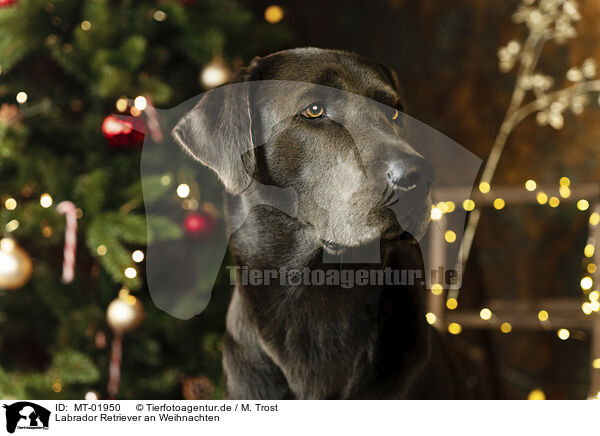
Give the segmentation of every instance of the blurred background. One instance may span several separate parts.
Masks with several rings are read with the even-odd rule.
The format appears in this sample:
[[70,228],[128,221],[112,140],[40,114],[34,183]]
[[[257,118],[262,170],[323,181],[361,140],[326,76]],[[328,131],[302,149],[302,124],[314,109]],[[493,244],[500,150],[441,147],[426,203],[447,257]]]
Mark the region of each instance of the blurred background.
[[[445,134],[486,161],[493,149],[502,151],[497,165],[483,173],[473,192],[474,203],[438,204],[440,219],[456,207],[466,207],[477,220],[460,292],[433,291],[443,304],[433,302],[427,320],[449,338],[458,351],[470,383],[479,398],[512,399],[585,399],[600,389],[595,371],[600,372],[599,294],[594,284],[599,167],[600,133],[596,60],[600,60],[600,4],[591,1],[533,0],[492,2],[477,0],[445,2],[407,0],[278,2],[221,0],[120,1],[0,0],[0,224],[3,232],[0,248],[0,398],[69,399],[121,398],[192,399],[221,398],[221,340],[230,292],[228,272],[221,273],[206,311],[190,320],[177,320],[154,307],[143,278],[146,244],[185,238],[204,245],[222,224],[222,212],[213,200],[221,188],[216,180],[199,186],[186,172],[156,175],[156,195],[170,196],[180,215],[174,220],[144,215],[139,166],[144,133],[160,143],[161,133],[151,106],[167,109],[226,81],[233,70],[274,51],[301,46],[344,49],[365,55],[395,68],[404,88],[407,113]],[[135,116],[129,124],[119,123],[114,113]]]

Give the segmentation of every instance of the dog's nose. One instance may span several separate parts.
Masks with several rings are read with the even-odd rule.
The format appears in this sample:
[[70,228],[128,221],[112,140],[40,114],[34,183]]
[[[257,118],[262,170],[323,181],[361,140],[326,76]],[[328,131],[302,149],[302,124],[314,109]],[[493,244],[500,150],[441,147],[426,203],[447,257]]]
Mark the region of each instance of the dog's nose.
[[425,158],[418,157],[394,161],[389,163],[386,173],[386,179],[389,185],[395,190],[404,192],[408,192],[416,190],[420,191],[424,194],[428,193],[433,182],[433,169],[431,165]]

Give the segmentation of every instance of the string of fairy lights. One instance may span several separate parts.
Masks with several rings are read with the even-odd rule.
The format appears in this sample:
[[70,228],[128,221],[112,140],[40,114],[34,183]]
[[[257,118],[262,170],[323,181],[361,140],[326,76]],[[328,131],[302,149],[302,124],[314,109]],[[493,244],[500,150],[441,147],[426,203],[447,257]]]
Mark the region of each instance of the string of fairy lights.
[[[146,108],[148,104],[147,99],[143,96],[137,96],[133,101],[133,105],[129,106],[129,100],[123,97],[118,99],[115,104],[116,107],[119,112],[124,112],[128,110],[133,116],[139,116]],[[192,210],[197,209],[199,205],[197,200],[193,198],[189,198],[191,195],[191,187],[186,183],[181,183],[176,186],[175,193],[177,197],[183,200],[182,207],[185,210]],[[10,237],[20,227],[20,223],[18,219],[10,219],[4,224],[3,229],[5,238]],[[5,196],[2,199],[2,204],[7,211],[12,212],[16,210],[22,200],[18,200],[13,196]],[[54,200],[50,193],[44,192],[39,197],[39,203],[41,208],[47,209],[53,206]],[[127,267],[122,271],[125,278],[132,279],[137,277],[138,271],[134,264]],[[144,252],[139,249],[135,249],[131,254],[132,261],[137,264],[143,262],[145,258]],[[50,238],[55,233],[51,226],[43,222],[40,229],[43,237]],[[21,197],[25,200],[29,199],[32,193],[30,185],[26,185],[21,190]],[[96,247],[96,254],[99,256],[105,256],[108,252],[107,245],[101,244]],[[27,101],[27,94],[22,91],[17,94],[16,100],[20,104],[25,104]],[[161,177],[161,183],[165,186],[172,184],[172,175],[166,174]],[[76,208],[77,218],[83,217],[83,212],[80,208]]]
[[[9,219],[4,226],[4,239],[8,238],[20,227],[20,223],[18,219]],[[3,205],[6,210],[11,212],[16,210],[20,203],[13,196],[3,198]],[[39,198],[40,207],[46,209],[50,208],[54,203],[53,197],[48,193],[43,193]],[[43,237],[50,238],[54,233],[53,228],[45,222],[41,222],[40,231]],[[145,256],[143,250],[137,249],[131,253],[132,261],[136,263],[142,263]],[[131,279],[137,277],[138,271],[133,265],[122,270],[124,277]],[[102,244],[96,248],[96,253],[100,256],[106,255],[108,251],[106,246]],[[76,210],[77,218],[81,218],[84,212],[79,208]],[[26,198],[28,188],[26,186],[23,190]]]
[[[593,210],[589,216],[589,236],[583,251],[585,270],[579,284],[582,290],[583,300],[581,309],[585,316],[600,312],[600,291],[594,287],[594,276],[599,268],[592,260],[596,250],[596,241],[593,236],[593,229],[600,224],[600,210]],[[577,94],[569,100],[563,96],[537,113],[536,122],[541,125],[548,124],[557,129],[562,128],[564,122],[562,113],[569,104],[573,113],[580,113],[588,98],[580,94],[585,91],[581,86]],[[231,75],[231,69],[218,53],[199,73],[199,81],[205,89],[210,89],[225,83]],[[534,193],[538,204],[558,208],[562,200],[571,197],[571,182],[567,176],[559,180],[559,195],[549,195],[540,189],[533,179],[526,180],[523,187],[526,191]],[[468,198],[458,205],[451,201],[440,201],[431,208],[431,219],[436,221],[453,212],[459,207],[468,212],[475,211],[477,205],[473,199]],[[129,112],[134,117],[140,116],[149,104],[147,97],[140,95],[133,99],[133,105],[127,97],[120,97],[114,104],[119,113]],[[596,66],[592,59],[586,59],[580,68],[571,68],[567,73],[567,80],[580,84],[596,75]],[[499,52],[501,70],[510,70],[524,49],[516,41],[512,41]],[[544,97],[544,92],[551,85],[550,77],[537,74],[532,74],[526,77],[530,82],[523,81],[523,87],[534,91],[537,97]],[[175,195],[182,200],[181,204],[184,210],[196,210],[199,202],[191,195],[192,189],[188,183],[178,183],[175,188]],[[21,189],[22,201],[13,196],[3,196],[1,203],[8,212],[15,211],[23,201],[32,197],[32,188],[27,185]],[[145,252],[139,248],[131,252],[132,264],[123,269],[123,277],[130,279],[136,278],[138,273],[137,265],[145,260]],[[279,23],[284,17],[284,11],[279,5],[271,5],[264,10],[264,20],[272,24]],[[18,219],[9,219],[3,226],[3,242],[12,240],[12,235],[20,226]],[[54,201],[51,193],[45,192],[39,196],[40,207],[47,209],[53,206]],[[14,98],[24,113],[29,97],[26,91],[19,91]],[[458,295],[448,294],[444,306],[449,310],[456,310],[459,304]],[[447,244],[457,243],[457,233],[451,229],[445,229],[443,236]],[[541,308],[536,315],[539,323],[549,323],[551,315],[547,309]],[[449,334],[458,335],[463,332],[463,326],[455,321],[447,324]],[[482,307],[479,311],[479,317],[486,322],[496,316],[490,308]],[[505,209],[507,200],[497,196],[490,205],[497,211]],[[49,238],[55,233],[50,225],[43,221],[40,230],[43,237]],[[165,22],[168,18],[167,13],[161,10],[154,10],[152,16],[156,22]],[[582,197],[576,203],[577,209],[583,213],[589,210],[590,202]],[[499,323],[499,331],[506,335],[514,329],[510,322],[504,321]],[[559,339],[566,340],[572,336],[567,328],[560,328],[555,331]],[[483,180],[478,187],[482,194],[491,196],[491,185]],[[107,256],[108,247],[100,243],[96,248],[96,255]],[[433,284],[430,291],[435,295],[442,295],[444,291],[441,285]],[[166,186],[173,184],[173,176],[166,174],[161,179],[161,183]],[[430,312],[425,315],[429,325],[439,322],[434,313]],[[93,27],[89,19],[80,23],[81,30],[88,31]],[[134,297],[125,289],[120,290],[120,297],[133,301]],[[523,19],[534,24],[531,11],[523,11]],[[85,399],[98,399],[100,395],[90,390]],[[600,358],[592,361],[593,368],[600,369]],[[60,392],[61,384],[57,382],[51,388],[56,392]],[[77,209],[78,218],[83,217],[83,210]],[[558,30],[568,33],[571,27]]]
[[[211,61],[206,64],[199,73],[199,82],[206,89],[211,89],[224,83],[231,77],[231,69],[219,54],[216,54]],[[144,95],[139,95],[131,101],[125,95],[116,100],[115,107],[119,113],[129,112],[133,116],[138,118],[150,103]],[[182,201],[182,208],[189,211],[197,209],[199,205],[198,201],[191,197],[191,187],[185,183],[179,183],[176,188],[176,194]],[[17,200],[16,196],[4,195],[1,199],[1,203],[8,212],[16,211],[20,201],[29,199],[32,194],[31,186],[27,185],[21,189],[22,200]],[[278,5],[271,5],[264,8],[264,20],[271,24],[276,24],[282,21],[285,15],[283,8]],[[144,261],[145,255],[142,250],[136,249],[130,254],[134,264],[125,268],[122,273],[124,277],[130,279],[137,277],[138,271],[135,265]],[[19,229],[20,223],[18,219],[9,219],[3,226],[3,240],[11,238],[13,233]],[[29,96],[26,91],[22,90],[16,93],[15,99],[18,104],[21,114],[26,115],[28,111],[28,105]],[[51,193],[42,193],[39,198],[40,206],[46,209],[52,207],[54,201]],[[156,21],[161,23],[168,21],[168,15],[164,10],[157,9],[152,11],[152,18]],[[46,238],[50,238],[54,233],[52,227],[44,222],[41,226],[41,234]],[[101,244],[96,247],[96,255],[101,256],[107,255],[108,251],[107,245]],[[93,25],[91,21],[86,19],[81,22],[79,27],[85,32],[89,31]],[[161,183],[166,186],[172,183],[172,175],[164,175],[161,179]],[[78,219],[83,216],[83,212],[79,207],[76,211]],[[54,39],[49,37],[48,43],[52,43]],[[209,210],[211,205],[207,204]]]
[[[128,111],[132,115],[138,117],[148,106],[148,100],[143,96],[138,96],[131,100],[121,96],[115,103],[116,109],[122,113]],[[192,193],[192,189],[188,183],[180,183],[175,186],[174,193],[181,200],[181,208],[187,211],[197,210],[201,205]],[[27,184],[21,189],[21,195],[19,200],[13,196],[4,195],[0,200],[6,211],[13,212],[25,201],[30,201],[33,192],[31,185]],[[11,219],[9,214],[8,221],[3,224],[3,235],[1,247],[8,249],[15,246],[12,234],[18,230],[21,224],[17,218]],[[142,263],[145,259],[145,252],[140,249],[136,249],[131,252],[132,264],[124,268],[122,272],[123,277],[127,279],[134,279],[140,274],[136,265]],[[39,197],[39,204],[41,208],[46,209],[51,208],[54,204],[54,199],[50,193],[44,192]],[[54,230],[46,221],[42,221],[40,230],[43,238],[51,238],[54,234]],[[95,254],[101,257],[108,255],[108,247],[104,244],[99,244],[95,249]],[[168,186],[173,184],[173,176],[165,173],[160,179],[162,186]],[[15,98],[20,105],[24,105],[28,99],[27,93],[20,91]],[[201,207],[214,215],[215,206],[209,202],[204,202]],[[0,270],[9,269],[4,263],[8,262],[8,258],[0,257]],[[76,215],[79,220],[83,215],[83,210],[77,207]],[[2,216],[3,220],[6,221],[6,216]],[[126,287],[124,290],[129,291]]]
[[[593,236],[593,229],[600,224],[600,210],[594,210],[589,214],[588,223],[588,239],[583,251],[583,263],[585,267],[585,272],[579,283],[583,293],[584,300],[580,308],[585,315],[591,315],[600,311],[600,290],[594,289],[594,281],[593,277],[599,267],[592,260],[596,250],[596,241]],[[559,181],[558,196],[550,196],[538,187],[537,183],[531,179],[524,182],[524,190],[535,194],[537,203],[541,205],[547,205],[552,208],[558,207],[563,199],[571,198],[571,180],[567,177],[561,177]],[[435,221],[442,219],[444,215],[454,212],[457,206],[453,201],[442,201],[432,206],[431,219]],[[444,306],[449,310],[457,310],[459,303],[457,297],[448,293]],[[480,318],[485,321],[491,320],[495,315],[489,307],[482,307],[479,312]],[[452,322],[447,325],[448,333],[455,335],[462,333],[463,328],[458,322]],[[590,202],[584,198],[579,198],[576,203],[576,208],[582,212],[590,210]],[[491,204],[494,209],[499,211],[505,208],[507,202],[501,197],[496,197]],[[544,323],[549,322],[550,314],[548,310],[543,308],[538,311],[537,316],[539,322]],[[474,199],[468,198],[463,201],[461,207],[468,212],[475,210],[476,206]],[[451,244],[457,242],[456,233],[452,230],[445,230],[444,237],[446,243]],[[559,328],[555,331],[559,339],[566,340],[571,337],[571,332],[565,328]],[[512,325],[507,321],[499,323],[499,329],[502,333],[509,334],[513,329]],[[483,195],[491,193],[491,186],[483,181],[478,188]],[[444,292],[441,284],[433,284],[430,291],[435,295],[440,295]],[[426,314],[426,319],[429,324],[435,324],[438,320],[434,313],[430,312]],[[600,369],[600,359],[594,359],[593,364],[594,368]]]

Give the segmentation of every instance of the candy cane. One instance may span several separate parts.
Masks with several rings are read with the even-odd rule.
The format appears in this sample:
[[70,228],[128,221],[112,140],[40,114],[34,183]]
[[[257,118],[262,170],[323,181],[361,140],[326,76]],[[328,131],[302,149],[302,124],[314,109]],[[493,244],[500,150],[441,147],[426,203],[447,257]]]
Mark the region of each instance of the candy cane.
[[121,332],[115,331],[113,341],[112,340],[111,353],[109,367],[109,379],[107,389],[111,399],[115,399],[119,390],[122,355],[122,345],[123,337]]
[[57,205],[57,211],[62,214],[65,214],[66,219],[65,242],[64,249],[63,266],[62,281],[65,283],[70,283],[74,278],[74,273],[77,238],[77,219],[76,206],[71,201],[63,201]]

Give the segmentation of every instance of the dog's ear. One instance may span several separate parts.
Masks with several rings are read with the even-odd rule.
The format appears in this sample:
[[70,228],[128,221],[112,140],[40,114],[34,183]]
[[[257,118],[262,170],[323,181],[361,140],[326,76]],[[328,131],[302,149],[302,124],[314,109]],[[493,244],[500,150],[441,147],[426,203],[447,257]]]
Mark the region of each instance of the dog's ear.
[[401,100],[398,108],[402,110],[404,109],[404,93],[402,88],[401,88],[399,79],[397,75],[396,71],[386,65],[376,62],[377,66],[381,69],[385,77],[400,97]]
[[383,73],[385,77],[388,81],[393,87],[395,91],[399,92],[401,91],[400,87],[400,83],[397,74],[393,69],[386,65],[378,62],[375,63]]
[[248,68],[242,70],[226,85],[206,92],[194,108],[179,120],[172,133],[177,142],[197,160],[215,171],[229,193],[237,194],[243,191],[251,184],[255,166],[255,159],[252,129],[252,116],[250,102],[250,85],[247,81],[252,79],[252,74],[257,68],[258,60],[255,59]]

